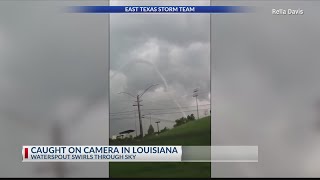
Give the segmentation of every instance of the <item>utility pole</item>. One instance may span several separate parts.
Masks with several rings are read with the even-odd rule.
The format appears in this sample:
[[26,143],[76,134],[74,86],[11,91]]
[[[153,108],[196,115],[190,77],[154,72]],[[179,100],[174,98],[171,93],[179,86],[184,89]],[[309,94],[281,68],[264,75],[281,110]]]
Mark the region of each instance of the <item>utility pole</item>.
[[150,115],[150,127],[152,125],[151,120],[151,112]]
[[198,95],[198,90],[200,89],[197,88],[195,89],[194,89],[193,93],[193,97],[197,98],[196,99],[197,111],[197,117],[199,120],[199,116],[198,103],[198,97],[197,99]]
[[137,106],[138,108],[138,113],[140,128],[140,135],[142,139],[143,136],[143,129],[142,122],[141,113],[140,106],[143,106],[139,103],[143,100],[140,100],[140,96],[138,95],[136,96],[137,100],[136,103],[137,101],[137,105],[133,105],[133,106]]
[[147,88],[140,94],[138,94],[135,96],[129,93],[125,92],[121,92],[118,94],[122,93],[126,94],[134,98],[136,98],[136,100],[137,104],[132,105],[135,106],[139,107],[138,108],[138,114],[140,126],[140,137],[142,138],[144,134],[143,133],[142,118],[141,114],[141,110],[140,106],[143,106],[139,103],[142,101],[141,98],[144,94],[146,92],[152,87],[157,85],[159,84],[154,84],[152,85]]
[[136,118],[136,111],[135,113],[135,126],[136,138],[138,136],[137,133],[137,125],[136,120],[137,116]]
[[158,135],[159,133],[159,125],[160,121],[158,121],[154,123],[157,123]]

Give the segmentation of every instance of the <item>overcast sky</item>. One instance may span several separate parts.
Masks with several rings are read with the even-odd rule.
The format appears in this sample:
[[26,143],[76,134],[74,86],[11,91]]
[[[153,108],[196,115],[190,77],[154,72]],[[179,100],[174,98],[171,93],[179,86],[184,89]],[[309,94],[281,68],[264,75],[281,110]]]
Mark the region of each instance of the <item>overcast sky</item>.
[[[136,95],[152,84],[160,84],[146,92],[142,99],[142,109],[162,109],[152,111],[142,110],[143,114],[161,114],[159,115],[151,115],[154,128],[156,128],[155,117],[173,122],[162,121],[160,124],[160,130],[166,126],[170,128],[174,125],[174,120],[183,116],[178,107],[181,106],[185,115],[196,114],[196,101],[192,96],[194,88],[199,88],[199,107],[201,116],[203,116],[205,110],[209,111],[210,97],[210,47],[209,43],[210,39],[209,18],[209,14],[136,14],[131,15],[119,14],[112,14],[110,17],[111,56],[110,63],[110,112],[115,114],[110,114],[110,135],[116,134],[124,130],[131,129],[135,130],[135,113],[131,112],[118,114],[117,112],[130,111],[138,109],[132,106],[135,100],[124,94],[117,94],[123,91]],[[178,1],[174,3],[167,1],[160,2],[158,1],[144,1],[143,5],[209,5],[209,1]],[[139,5],[142,1],[112,1],[111,5]],[[147,119],[143,119],[144,134],[150,125],[149,115]]]
[[[108,144],[108,138],[108,68],[108,19],[106,14],[71,14],[62,11],[65,6],[74,5],[106,5],[105,1],[90,2],[60,1],[41,2],[37,1],[0,1],[0,65],[1,71],[0,81],[1,85],[0,92],[1,101],[0,106],[1,123],[0,130],[1,156],[0,175],[10,177],[15,176],[22,177],[41,176],[54,177],[55,175],[45,163],[41,167],[49,171],[42,171],[40,167],[35,164],[21,164],[21,146],[27,144],[53,144],[55,136],[52,131],[52,125],[58,125],[61,129],[63,139],[57,144]],[[158,118],[172,120],[183,115],[177,108],[179,103],[189,115],[192,109],[194,114],[195,100],[192,96],[193,88],[199,88],[199,104],[209,104],[210,83],[209,50],[209,15],[136,15],[132,16],[112,15],[111,20],[111,66],[110,76],[113,76],[110,83],[111,111],[115,112],[133,110],[133,100],[123,95],[118,95],[118,91],[128,91],[134,94],[138,93],[151,84],[160,83],[157,87],[147,92],[143,98],[143,108],[159,108],[164,109],[160,113],[167,112],[176,114],[158,115]],[[106,177],[108,173],[107,164],[87,164],[83,163],[70,166],[67,176],[79,176]],[[135,124],[127,118],[116,122],[111,120],[110,135],[129,128],[135,128]],[[161,129],[165,125],[169,127],[174,123],[161,123]],[[148,119],[143,125],[149,126]],[[129,63],[139,61],[140,63]]]
[[[265,1],[257,3],[241,1],[237,1],[234,5],[248,5],[256,7],[256,12],[247,14],[236,14],[214,15],[212,23],[213,40],[211,46],[213,55],[212,64],[212,107],[213,111],[212,128],[212,145],[259,145],[259,163],[215,163],[212,167],[212,175],[216,177],[226,176],[243,177],[320,177],[320,155],[320,115],[319,111],[320,89],[319,33],[320,27],[319,21],[315,20],[319,16],[318,5],[315,1],[285,1],[269,2]],[[301,16],[275,16],[271,14],[273,8],[282,8],[303,9],[305,13]],[[230,1],[219,1],[213,5],[231,5]]]
[[[51,1],[47,2],[35,1],[0,1],[0,100],[0,152],[0,173],[2,177],[38,177],[42,176],[55,177],[51,167],[46,164],[21,164],[21,149],[22,145],[82,144],[100,145],[108,143],[108,54],[107,50],[108,40],[108,26],[107,15],[99,16],[84,14],[73,14],[63,12],[65,6],[72,5],[90,4],[83,2]],[[108,173],[107,165],[102,163],[80,164],[73,163],[67,176],[79,176],[106,177]],[[62,128],[62,141],[54,142],[54,135],[51,128],[55,123]],[[106,3],[99,0],[99,4],[103,5]],[[40,167],[45,168],[41,172]]]
[[[259,145],[259,163],[254,164],[236,163],[218,163],[213,166],[213,176],[320,176],[319,112],[316,106],[320,97],[319,25],[317,8],[314,1],[301,3],[277,2],[278,4],[257,3],[257,12],[251,14],[215,15],[214,22],[212,27],[214,40],[211,45],[213,55],[212,66],[213,101],[213,145]],[[107,144],[108,134],[108,68],[108,29],[107,14],[70,14],[60,12],[60,8],[76,4],[67,2],[15,1],[0,1],[0,132],[0,176],[17,176],[21,177],[42,176],[55,176],[50,172],[39,173],[39,167],[34,164],[21,164],[21,146],[25,144],[52,144],[53,140],[51,129],[53,124],[63,125],[64,138],[62,144]],[[135,129],[135,118],[133,112],[117,113],[136,110],[132,105],[135,100],[118,92],[124,91],[134,94],[141,92],[151,84],[159,83],[143,96],[143,109],[162,109],[149,111],[143,110],[143,114],[151,112],[153,120],[156,118],[173,121],[184,114],[177,107],[182,106],[186,114],[195,113],[195,100],[192,96],[193,88],[199,88],[199,105],[206,105],[210,103],[210,56],[209,15],[204,14],[156,15],[130,15],[112,14],[110,25],[110,112],[110,135],[129,129]],[[107,164],[72,164],[69,176],[107,176],[108,172]],[[305,16],[272,16],[270,10],[275,7],[282,8],[304,8]],[[162,121],[159,128],[170,127],[173,123]],[[149,120],[143,119],[144,133],[149,125]],[[126,1],[112,1],[113,5],[125,5]],[[208,5],[209,1],[197,1],[197,5]],[[199,106],[201,116],[208,106]],[[76,5],[89,4],[77,1]],[[147,5],[158,5],[150,1]],[[174,4],[188,4],[181,1]],[[99,1],[99,6],[106,2]]]

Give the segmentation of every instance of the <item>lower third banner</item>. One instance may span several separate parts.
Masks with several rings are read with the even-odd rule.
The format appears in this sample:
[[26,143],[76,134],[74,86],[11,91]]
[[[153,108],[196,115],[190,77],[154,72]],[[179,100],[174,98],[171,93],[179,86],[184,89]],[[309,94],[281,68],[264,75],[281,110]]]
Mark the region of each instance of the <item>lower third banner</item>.
[[182,155],[182,146],[22,146],[22,161],[25,162],[131,162],[129,161],[138,162],[180,162]]

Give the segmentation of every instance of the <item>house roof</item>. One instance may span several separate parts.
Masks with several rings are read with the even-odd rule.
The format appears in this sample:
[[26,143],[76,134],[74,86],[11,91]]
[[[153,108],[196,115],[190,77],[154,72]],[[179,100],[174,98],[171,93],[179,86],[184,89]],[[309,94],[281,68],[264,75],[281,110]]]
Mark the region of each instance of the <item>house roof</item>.
[[119,133],[120,134],[128,134],[134,132],[136,130],[128,130],[124,131]]

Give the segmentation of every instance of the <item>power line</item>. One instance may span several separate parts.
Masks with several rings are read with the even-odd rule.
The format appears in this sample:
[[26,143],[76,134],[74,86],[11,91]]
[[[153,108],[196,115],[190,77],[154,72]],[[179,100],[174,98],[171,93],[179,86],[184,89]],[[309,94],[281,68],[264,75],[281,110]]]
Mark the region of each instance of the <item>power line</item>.
[[[169,114],[182,113],[181,111],[177,111],[175,112],[166,112],[152,113],[152,115],[158,115],[165,114]],[[125,116],[130,117],[132,116],[129,116],[133,114],[122,114],[121,116],[120,114],[120,118],[122,116],[127,117]],[[197,111],[197,109],[194,109],[192,110],[184,110],[183,112],[188,112]],[[199,110],[208,110],[208,108],[204,108],[202,109],[198,109]],[[116,117],[114,116],[110,116],[110,118]]]
[[[155,115],[168,114],[181,113],[181,111],[177,111],[179,112],[174,112],[160,113],[156,113],[152,115]],[[187,110],[183,112],[189,112],[196,111],[198,110]],[[198,109],[201,110],[205,110],[208,108],[204,109]]]
[[[143,111],[158,110],[156,111],[164,110],[177,109],[181,109],[178,107],[173,107],[171,108],[163,108],[147,109],[140,109]],[[110,113],[110,115],[122,115],[120,114],[126,115],[126,113],[132,114],[130,113],[136,112],[136,110],[132,110],[134,111],[124,111],[120,112]],[[195,106],[185,106],[183,107],[180,108],[186,108],[197,107]],[[200,106],[208,106],[211,104],[204,104],[202,105],[197,105]]]
[[[177,111],[173,112],[168,112],[158,113],[154,113],[151,115],[156,115],[171,114],[177,114],[182,112],[180,111]],[[130,119],[135,117],[129,116],[125,116],[123,117],[113,117],[109,118],[112,120],[119,119]],[[187,112],[198,111],[195,109],[191,110],[187,110],[183,112]],[[208,108],[203,108],[205,109],[197,109],[200,110],[208,110]]]
[[136,112],[136,110],[133,110],[129,111],[125,111],[119,112],[109,113],[110,115],[117,114],[125,113],[130,112]]
[[164,121],[174,123],[176,122],[172,120],[162,119],[158,118],[154,118],[152,119],[156,119],[160,121]]
[[154,86],[156,86],[159,84],[154,84],[152,85],[151,85],[144,90],[141,94],[138,94],[135,96],[130,93],[126,92],[120,92],[119,94],[121,93],[126,94],[134,98],[136,98],[136,103],[138,103],[133,105],[133,106],[137,106],[138,110],[138,114],[140,127],[140,135],[142,139],[143,135],[143,129],[142,122],[141,113],[140,106],[143,106],[139,103],[142,101],[141,98],[148,90]]
[[[166,108],[162,109],[164,108],[152,109],[141,109],[144,110],[163,110],[176,109],[181,109],[178,107],[174,107],[172,108]],[[187,108],[196,107],[198,106],[187,106],[183,107],[180,108]],[[197,105],[200,106],[208,106],[211,104],[204,104],[202,105]]]

